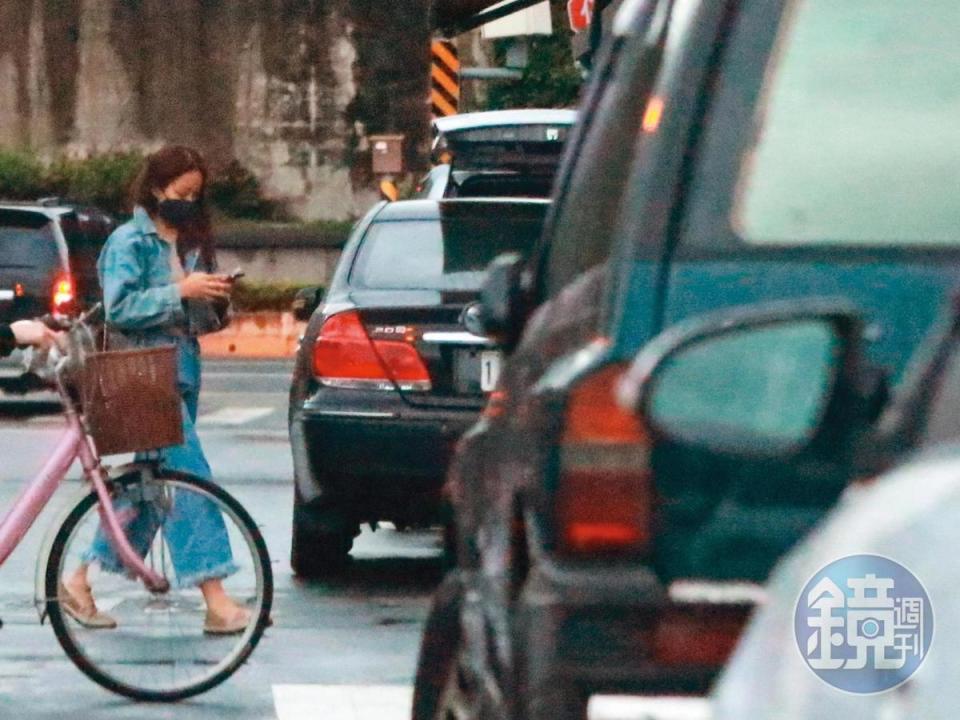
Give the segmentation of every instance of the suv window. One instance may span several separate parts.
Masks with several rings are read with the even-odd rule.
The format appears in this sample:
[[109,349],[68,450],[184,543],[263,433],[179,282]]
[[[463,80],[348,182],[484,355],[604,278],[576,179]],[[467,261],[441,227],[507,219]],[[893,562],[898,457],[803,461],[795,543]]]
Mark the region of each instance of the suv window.
[[688,196],[689,209],[679,252],[694,254],[780,247],[853,249],[915,246],[951,250],[960,245],[960,199],[951,191],[960,162],[960,129],[955,120],[960,109],[960,50],[951,31],[960,23],[960,6],[950,0],[930,0],[919,13],[896,0],[872,0],[867,11],[861,3],[839,3],[828,0],[756,0],[744,3],[728,40]]
[[527,212],[521,217],[512,217],[505,211],[483,217],[458,217],[442,220],[415,220],[374,222],[364,237],[351,273],[351,284],[371,289],[398,289],[472,291],[479,290],[485,277],[488,264],[498,255],[508,252],[518,252],[524,256],[528,255],[539,237],[543,221]]
[[544,235],[550,241],[544,250],[541,299],[553,299],[575,278],[608,260],[617,231],[617,220],[629,185],[628,178],[635,163],[644,113],[661,63],[660,48],[650,42],[649,31],[657,12],[665,13],[668,2],[643,2],[624,6],[617,17],[616,31],[609,41],[606,58],[597,65],[581,111],[582,125],[568,148],[565,172],[559,184],[555,210]]
[[78,286],[78,293],[84,305],[91,305],[98,301],[101,295],[96,264],[101,250],[114,225],[112,219],[104,215],[83,210],[63,215],[60,222],[69,253],[71,271]]
[[9,268],[37,268],[46,269],[57,266],[60,262],[56,242],[51,223],[46,217],[36,213],[13,211],[0,211],[0,267]]
[[960,5],[954,0],[926,0],[922,8],[897,0],[873,0],[868,9],[861,3],[844,3],[833,0],[803,0],[794,3],[783,22],[764,85],[755,124],[756,139],[740,178],[733,215],[734,230],[749,243],[926,244],[956,244],[960,235],[960,196],[957,192],[957,174],[960,162],[960,48],[955,31],[960,21]]

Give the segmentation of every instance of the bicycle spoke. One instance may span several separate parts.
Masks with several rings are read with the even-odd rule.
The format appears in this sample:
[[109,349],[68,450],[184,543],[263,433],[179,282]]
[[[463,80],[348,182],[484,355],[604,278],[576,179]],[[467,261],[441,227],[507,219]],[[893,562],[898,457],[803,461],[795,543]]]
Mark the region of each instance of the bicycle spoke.
[[[263,629],[255,621],[238,635],[214,636],[204,635],[205,605],[198,587],[182,588],[176,570],[177,556],[170,543],[175,533],[170,526],[177,502],[211,502],[223,519],[236,571],[223,585],[239,604],[253,598],[251,609],[257,619],[263,607],[269,607],[272,590],[271,572],[262,555],[262,540],[246,514],[198,481],[166,480],[153,500],[143,501],[150,493],[128,493],[142,501],[124,509],[131,532],[148,542],[140,545],[149,567],[172,582],[172,589],[164,595],[152,595],[139,580],[132,579],[124,572],[110,572],[96,564],[89,567],[88,576],[99,610],[110,614],[117,620],[117,629],[89,629],[61,613],[57,601],[48,604],[56,633],[76,664],[93,679],[115,691],[146,699],[177,699],[205,690],[233,673],[252,649]],[[76,509],[58,537],[47,574],[47,586],[77,569],[94,543],[99,523],[96,501]]]

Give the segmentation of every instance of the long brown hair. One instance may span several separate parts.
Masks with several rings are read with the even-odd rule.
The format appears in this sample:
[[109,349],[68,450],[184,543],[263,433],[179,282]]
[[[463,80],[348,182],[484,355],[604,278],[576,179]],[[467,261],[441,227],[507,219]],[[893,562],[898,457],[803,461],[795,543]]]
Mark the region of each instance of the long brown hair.
[[132,187],[131,200],[133,205],[142,206],[152,218],[156,218],[159,202],[154,192],[163,190],[172,182],[186,173],[196,171],[201,173],[203,180],[200,193],[197,199],[201,209],[199,219],[190,225],[182,234],[176,246],[182,261],[187,252],[199,248],[201,263],[208,272],[215,268],[215,251],[206,196],[208,169],[202,155],[195,149],[179,145],[168,145],[147,157]]

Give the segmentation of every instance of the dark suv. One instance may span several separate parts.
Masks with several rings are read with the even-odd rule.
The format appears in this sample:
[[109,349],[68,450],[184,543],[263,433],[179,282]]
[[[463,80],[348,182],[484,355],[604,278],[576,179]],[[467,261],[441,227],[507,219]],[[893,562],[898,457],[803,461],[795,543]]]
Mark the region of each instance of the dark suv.
[[[96,269],[96,262],[103,244],[117,224],[112,217],[97,209],[79,206],[53,199],[29,203],[0,202],[0,322],[8,323],[16,320],[36,317],[49,313],[68,313],[88,306],[98,301],[100,293]],[[23,392],[35,386],[19,352],[0,362],[0,388],[9,392]]]
[[322,304],[312,315],[298,352],[290,396],[290,432],[295,471],[295,494],[291,564],[300,576],[314,576],[342,564],[362,523],[386,520],[401,526],[434,522],[441,518],[440,491],[454,443],[477,416],[498,380],[501,352],[495,344],[475,333],[477,301],[488,263],[504,251],[525,258],[540,236],[548,200],[421,200],[376,205],[356,227],[345,248]]
[[[600,55],[558,181],[554,204],[535,263],[499,263],[484,299],[485,326],[508,345],[520,338],[484,418],[462,438],[450,475],[458,535],[457,568],[441,586],[425,630],[415,696],[416,718],[439,717],[465,706],[487,717],[553,718],[582,716],[587,698],[602,693],[705,693],[729,654],[773,564],[832,507],[849,478],[840,457],[819,457],[798,474],[777,463],[728,463],[707,453],[673,453],[616,404],[614,391],[637,351],[664,329],[705,311],[780,299],[799,305],[813,297],[843,297],[864,311],[868,357],[895,380],[931,325],[943,293],[956,282],[960,257],[960,200],[950,179],[960,172],[960,128],[955,121],[958,17],[954,2],[928,3],[921,14],[894,0],[874,2],[869,10],[830,0],[655,0],[624,4]],[[865,406],[878,404],[884,386],[876,372],[857,389]]]

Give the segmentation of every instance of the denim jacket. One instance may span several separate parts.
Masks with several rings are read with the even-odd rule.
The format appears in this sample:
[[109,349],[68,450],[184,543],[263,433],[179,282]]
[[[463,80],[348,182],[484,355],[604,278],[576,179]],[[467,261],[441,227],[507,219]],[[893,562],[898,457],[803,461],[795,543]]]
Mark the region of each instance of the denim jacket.
[[[143,208],[136,206],[132,219],[115,230],[105,244],[98,261],[98,272],[103,294],[107,325],[111,330],[118,331],[128,341],[139,346],[153,346],[175,342],[177,338],[198,336],[222,329],[226,324],[226,312],[218,312],[210,301],[181,298],[179,287],[173,280],[170,262],[171,245],[159,237],[154,223]],[[184,273],[198,271],[215,272],[215,267],[203,267],[197,250],[192,250],[184,259]]]

